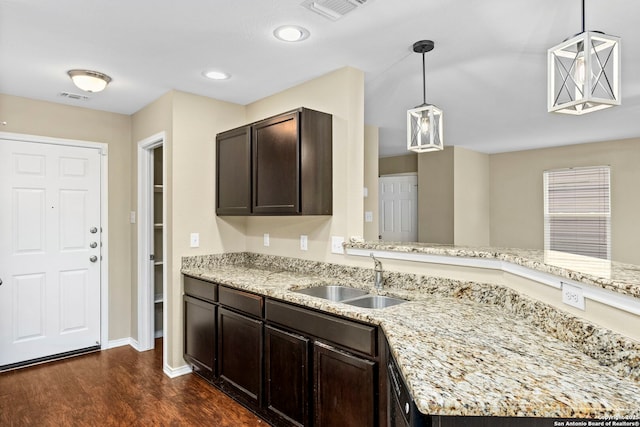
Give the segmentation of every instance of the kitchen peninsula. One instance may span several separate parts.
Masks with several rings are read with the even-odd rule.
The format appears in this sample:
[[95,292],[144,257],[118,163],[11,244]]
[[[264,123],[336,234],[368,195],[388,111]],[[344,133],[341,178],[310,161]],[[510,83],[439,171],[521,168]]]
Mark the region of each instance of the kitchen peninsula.
[[[435,416],[572,417],[640,417],[640,343],[580,319],[500,285],[403,273],[388,274],[385,289],[373,290],[373,269],[250,253],[233,253],[220,255],[182,257],[182,273],[186,276],[261,296],[268,301],[285,302],[379,327],[388,342],[390,353],[397,362],[419,412]],[[328,284],[337,284],[364,289],[371,293],[406,299],[405,303],[382,309],[368,309],[296,293],[295,290]],[[374,249],[363,244],[346,244],[348,254],[351,248]],[[544,325],[564,325],[557,333],[551,333]],[[582,348],[574,345],[575,337],[587,337]],[[582,349],[590,346],[594,347],[588,356]],[[627,292],[636,292],[632,286]]]

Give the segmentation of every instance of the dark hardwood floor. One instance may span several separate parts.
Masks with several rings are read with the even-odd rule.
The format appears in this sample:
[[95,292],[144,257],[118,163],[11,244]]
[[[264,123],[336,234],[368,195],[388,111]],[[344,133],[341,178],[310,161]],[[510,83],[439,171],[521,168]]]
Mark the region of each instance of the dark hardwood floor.
[[128,346],[117,348],[7,372],[0,374],[0,426],[129,426],[142,425],[235,427],[240,426],[267,426],[268,424],[194,374],[171,379],[162,372],[162,341],[156,340],[156,350],[140,353]]

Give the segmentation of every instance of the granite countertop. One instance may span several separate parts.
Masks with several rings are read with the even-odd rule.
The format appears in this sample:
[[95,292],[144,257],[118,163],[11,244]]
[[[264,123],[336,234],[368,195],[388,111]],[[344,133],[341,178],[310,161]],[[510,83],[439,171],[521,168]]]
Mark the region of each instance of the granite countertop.
[[592,285],[636,298],[640,298],[640,266],[563,253],[555,251],[550,251],[527,249],[480,247],[457,246],[422,243],[371,241],[373,242],[351,241],[345,244],[345,248],[374,250],[458,257],[492,259],[507,262],[534,270]]
[[[446,415],[557,417],[640,417],[640,344],[585,322],[498,285],[464,282],[399,273],[387,278],[389,285],[380,293],[408,299],[406,303],[382,309],[361,308],[291,292],[297,289],[325,284],[342,284],[375,292],[372,286],[373,270],[289,258],[243,253],[214,256],[184,257],[181,272],[192,276],[377,325],[382,328],[419,410],[425,414]],[[590,356],[573,345],[578,341],[589,347]],[[554,335],[544,330],[544,322],[553,323]],[[588,339],[579,338],[586,332]],[[560,325],[567,326],[562,333]]]

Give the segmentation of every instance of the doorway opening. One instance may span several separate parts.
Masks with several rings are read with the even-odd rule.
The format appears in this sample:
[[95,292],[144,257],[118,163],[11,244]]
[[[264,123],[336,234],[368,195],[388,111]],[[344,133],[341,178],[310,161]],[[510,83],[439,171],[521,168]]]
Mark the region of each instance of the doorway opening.
[[[167,274],[164,264],[166,257],[166,228],[164,222],[166,215],[166,204],[164,195],[165,183],[164,152],[163,148],[164,138],[164,132],[138,142],[138,212],[139,216],[138,233],[138,351],[144,351],[153,349],[155,345],[155,339],[165,336],[166,314],[165,310]],[[162,340],[163,344],[163,359],[166,360],[166,340]]]

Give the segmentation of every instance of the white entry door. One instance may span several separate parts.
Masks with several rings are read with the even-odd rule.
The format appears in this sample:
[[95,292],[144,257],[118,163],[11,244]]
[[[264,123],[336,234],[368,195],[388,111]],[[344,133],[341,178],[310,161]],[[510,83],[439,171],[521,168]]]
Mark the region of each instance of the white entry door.
[[402,175],[400,176],[383,176],[379,178],[380,231],[380,240],[391,241],[416,242],[418,238],[417,215],[417,200],[418,188],[416,175]]
[[0,280],[0,367],[97,346],[100,342],[100,313],[101,243],[100,192],[101,162],[99,149],[53,144],[6,140],[0,140]]

